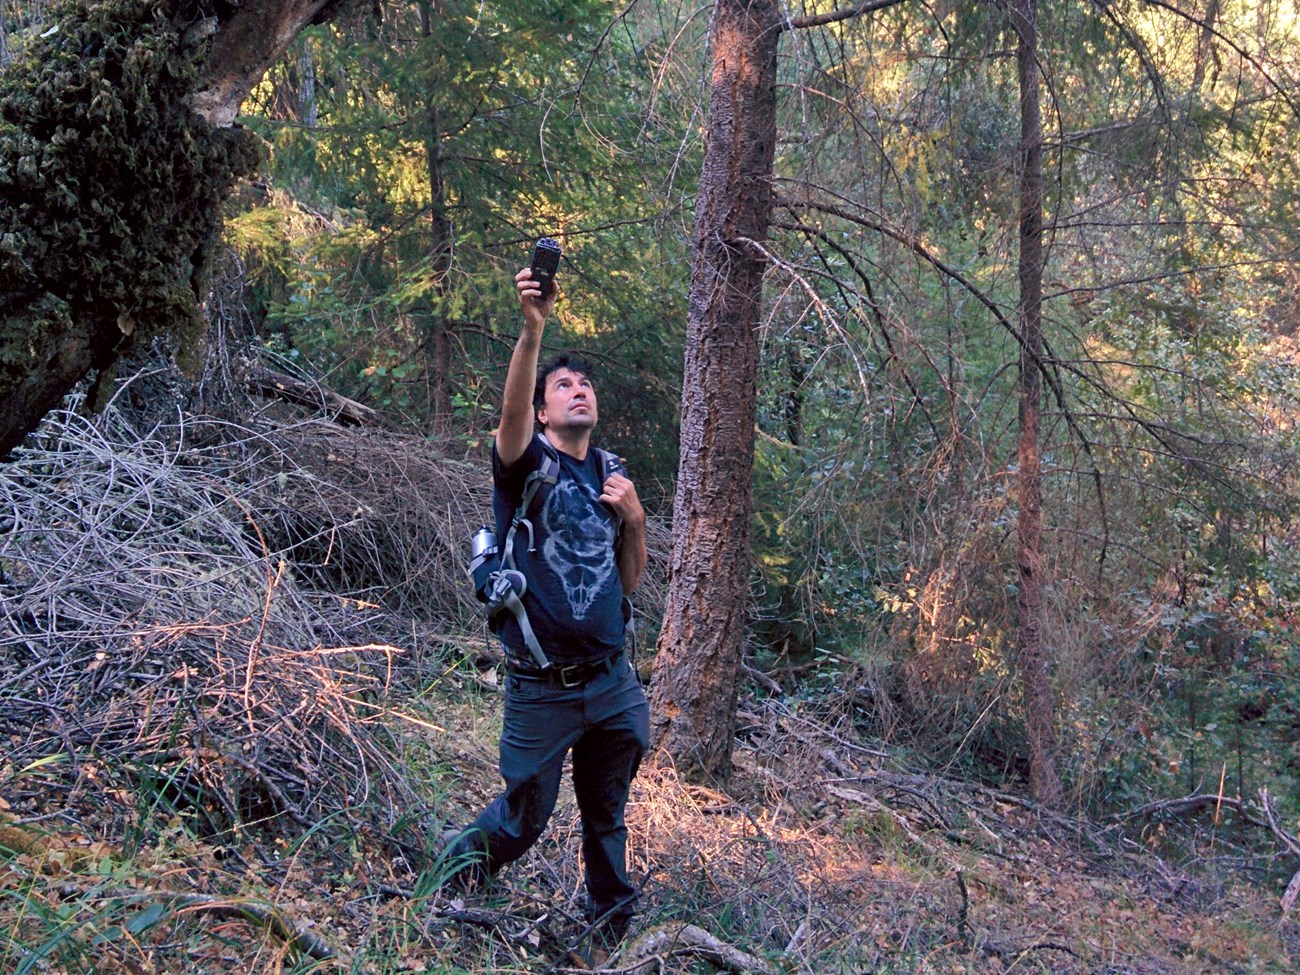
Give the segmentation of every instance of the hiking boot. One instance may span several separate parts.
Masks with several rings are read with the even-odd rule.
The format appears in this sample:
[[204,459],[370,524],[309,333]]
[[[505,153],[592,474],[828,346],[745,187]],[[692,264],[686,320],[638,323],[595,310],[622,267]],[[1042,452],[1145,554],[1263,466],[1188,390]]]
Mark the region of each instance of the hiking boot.
[[470,827],[447,827],[434,842],[432,863],[445,871],[438,886],[463,894],[471,890],[487,877],[483,864],[485,854],[472,843]]
[[432,851],[435,856],[439,856],[459,838],[464,831],[463,827],[452,826],[444,829],[440,835],[434,842]]
[[589,947],[586,953],[586,961],[591,969],[603,967],[608,960],[620,947],[629,930],[633,918],[624,916],[608,918],[602,921],[591,931]]

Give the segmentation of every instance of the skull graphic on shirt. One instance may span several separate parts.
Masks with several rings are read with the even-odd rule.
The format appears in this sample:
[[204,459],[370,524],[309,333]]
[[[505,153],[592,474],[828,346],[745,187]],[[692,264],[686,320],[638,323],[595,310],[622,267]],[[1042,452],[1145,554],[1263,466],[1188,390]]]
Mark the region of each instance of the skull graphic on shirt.
[[602,517],[599,497],[584,484],[562,477],[549,493],[542,512],[542,523],[545,539],[542,549],[547,564],[561,580],[575,620],[584,620],[595,599],[616,570],[614,552],[615,528],[610,518]]

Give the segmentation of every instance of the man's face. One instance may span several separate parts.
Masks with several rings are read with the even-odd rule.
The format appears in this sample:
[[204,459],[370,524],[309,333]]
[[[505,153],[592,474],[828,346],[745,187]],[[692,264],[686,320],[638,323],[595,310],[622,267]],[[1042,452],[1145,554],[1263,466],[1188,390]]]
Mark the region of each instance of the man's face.
[[597,420],[597,400],[594,386],[585,374],[560,367],[546,378],[543,407],[538,411],[538,420],[544,428],[563,429],[593,429]]

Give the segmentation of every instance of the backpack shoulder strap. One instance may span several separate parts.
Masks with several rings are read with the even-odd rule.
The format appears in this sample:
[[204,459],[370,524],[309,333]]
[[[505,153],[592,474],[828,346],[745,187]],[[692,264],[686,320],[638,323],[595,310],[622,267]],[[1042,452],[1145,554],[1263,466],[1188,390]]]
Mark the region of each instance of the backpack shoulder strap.
[[612,474],[617,473],[626,476],[626,467],[621,457],[617,454],[599,447],[593,448],[599,460],[602,479],[607,478]]
[[[626,467],[621,457],[617,454],[599,447],[592,448],[598,459],[602,484],[610,475],[617,473],[626,476]],[[622,518],[617,516],[617,528],[621,533],[622,523]]]
[[557,482],[560,469],[559,453],[543,434],[537,434],[542,446],[542,457],[540,463],[530,472],[525,480],[520,502],[515,509],[506,536],[503,547],[503,561],[514,568],[514,537],[521,524],[527,528],[529,539],[529,551],[534,549],[534,531],[529,515],[534,500],[542,486],[552,486]]
[[527,512],[536,495],[543,486],[552,486],[557,482],[560,470],[560,463],[558,451],[549,441],[543,433],[537,435],[542,447],[542,457],[539,463],[525,480],[520,504],[516,512],[516,518],[527,516]]

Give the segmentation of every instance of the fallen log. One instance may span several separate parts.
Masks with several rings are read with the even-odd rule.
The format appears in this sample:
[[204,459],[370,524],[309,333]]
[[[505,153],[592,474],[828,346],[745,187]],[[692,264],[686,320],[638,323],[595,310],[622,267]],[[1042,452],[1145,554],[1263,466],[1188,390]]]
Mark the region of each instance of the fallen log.
[[378,411],[325,388],[317,383],[271,370],[261,365],[254,365],[249,370],[247,382],[251,391],[259,395],[311,408],[327,414],[330,419],[342,425],[365,427],[386,425],[384,419]]

